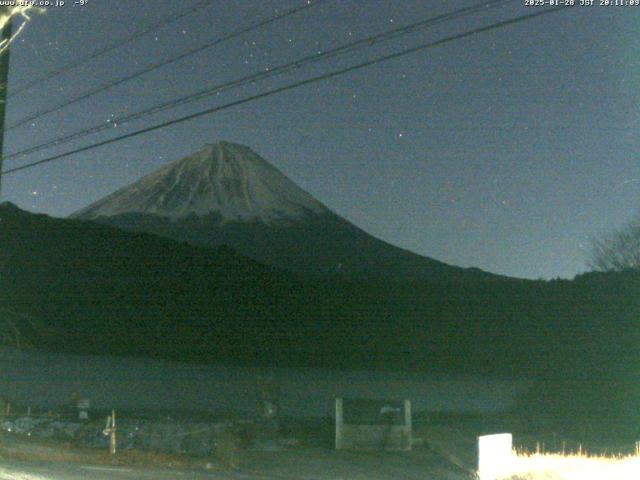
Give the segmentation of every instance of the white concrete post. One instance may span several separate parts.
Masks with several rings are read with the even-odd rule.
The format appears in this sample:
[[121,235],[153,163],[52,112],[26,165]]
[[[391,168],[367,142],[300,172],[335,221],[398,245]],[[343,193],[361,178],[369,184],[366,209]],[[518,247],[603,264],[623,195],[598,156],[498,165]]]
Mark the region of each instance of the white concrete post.
[[404,420],[405,426],[405,431],[407,436],[408,446],[409,449],[412,449],[412,420],[411,401],[405,398],[404,405],[404,410],[405,416]]
[[335,437],[335,446],[336,450],[342,449],[343,445],[343,426],[344,422],[343,415],[343,398],[336,398],[336,406]]
[[499,480],[509,473],[512,468],[512,436],[510,433],[502,434],[489,435],[478,437],[478,475],[480,480]]

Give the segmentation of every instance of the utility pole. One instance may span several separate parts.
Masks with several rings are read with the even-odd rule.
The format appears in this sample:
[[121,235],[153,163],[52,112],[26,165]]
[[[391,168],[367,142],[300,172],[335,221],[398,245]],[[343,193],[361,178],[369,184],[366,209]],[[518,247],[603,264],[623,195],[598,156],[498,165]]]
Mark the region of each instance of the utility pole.
[[[7,48],[5,52],[0,55],[0,200],[2,197],[2,175],[4,152],[3,146],[4,144],[4,139],[5,117],[7,96],[8,80],[10,57],[10,48]],[[10,18],[0,33],[0,41],[5,42],[9,42],[12,35],[12,22]],[[9,16],[9,6],[0,7],[0,16]]]

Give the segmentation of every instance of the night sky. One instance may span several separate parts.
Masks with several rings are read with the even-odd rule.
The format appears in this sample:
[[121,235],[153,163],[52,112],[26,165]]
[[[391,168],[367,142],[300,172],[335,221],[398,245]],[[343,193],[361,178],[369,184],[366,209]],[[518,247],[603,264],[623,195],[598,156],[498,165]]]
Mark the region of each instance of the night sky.
[[[28,210],[58,216],[67,215],[171,161],[190,154],[206,144],[226,140],[250,146],[328,207],[368,232],[391,243],[455,265],[474,266],[496,273],[529,278],[572,277],[585,269],[590,237],[623,225],[638,211],[640,187],[640,135],[640,7],[623,6],[574,8],[443,45],[359,71],[240,106],[5,177],[2,197]],[[224,43],[6,133],[5,154],[183,95],[395,27],[478,2],[447,1],[327,0],[319,5],[237,39]],[[289,0],[220,0],[190,16],[8,100],[8,124],[95,87],[304,2]],[[12,48],[9,92],[49,71],[198,2],[193,0],[91,0],[82,8],[68,4],[35,16]],[[345,66],[541,8],[524,6],[524,0],[472,17],[461,19],[246,87],[126,125],[23,159],[6,160],[5,169],[70,149]]]

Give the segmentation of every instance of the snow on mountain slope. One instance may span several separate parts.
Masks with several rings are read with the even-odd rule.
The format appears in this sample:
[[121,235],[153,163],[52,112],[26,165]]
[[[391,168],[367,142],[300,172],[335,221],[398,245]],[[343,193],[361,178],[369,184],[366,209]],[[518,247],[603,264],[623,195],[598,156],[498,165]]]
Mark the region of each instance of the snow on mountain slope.
[[161,169],[77,212],[72,216],[85,219],[95,219],[99,217],[111,217],[127,213],[138,213],[154,215],[175,220],[193,215],[204,216],[213,213],[221,216],[222,221],[261,222],[267,224],[276,224],[299,220],[307,215],[326,213],[328,209],[249,148],[241,145],[224,142],[206,146],[206,148],[192,155],[174,162]]
[[402,280],[413,279],[443,280],[484,278],[488,275],[476,269],[463,269],[398,248],[372,236],[328,209],[248,147],[221,141],[161,169],[75,213],[70,217],[107,224],[128,231],[149,233],[199,246],[212,247],[227,245],[243,255],[267,265],[302,273],[338,273],[342,275],[363,275]]

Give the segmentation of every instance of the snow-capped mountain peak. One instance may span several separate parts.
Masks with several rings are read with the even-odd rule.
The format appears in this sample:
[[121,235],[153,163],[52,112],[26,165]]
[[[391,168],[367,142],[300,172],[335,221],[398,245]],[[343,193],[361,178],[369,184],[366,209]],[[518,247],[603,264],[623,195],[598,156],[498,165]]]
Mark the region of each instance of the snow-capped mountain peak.
[[86,220],[132,213],[150,214],[175,220],[193,215],[200,216],[211,214],[219,215],[223,221],[260,222],[271,224],[298,220],[310,214],[322,214],[329,210],[248,147],[227,142],[206,145],[203,149],[183,159],[171,163],[72,215]]

